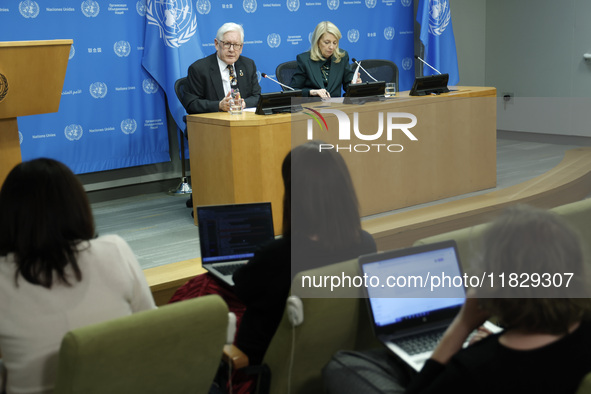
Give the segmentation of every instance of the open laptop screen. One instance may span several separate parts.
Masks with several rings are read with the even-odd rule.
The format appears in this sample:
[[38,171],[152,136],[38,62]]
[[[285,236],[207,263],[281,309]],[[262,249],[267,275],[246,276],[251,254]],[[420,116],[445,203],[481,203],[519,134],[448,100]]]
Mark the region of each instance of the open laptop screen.
[[197,207],[198,223],[202,262],[205,263],[220,262],[228,260],[248,259],[254,256],[254,252],[258,246],[274,238],[274,232],[271,207],[271,203],[236,204],[211,206],[203,206]]
[[454,243],[446,243],[405,249],[367,256],[360,258],[362,272],[370,277],[377,277],[381,285],[374,287],[368,286],[367,290],[372,317],[376,327],[382,327],[394,324],[399,324],[403,326],[413,320],[427,321],[441,317],[442,312],[449,311],[452,317],[465,301],[465,289],[461,281],[462,273]]

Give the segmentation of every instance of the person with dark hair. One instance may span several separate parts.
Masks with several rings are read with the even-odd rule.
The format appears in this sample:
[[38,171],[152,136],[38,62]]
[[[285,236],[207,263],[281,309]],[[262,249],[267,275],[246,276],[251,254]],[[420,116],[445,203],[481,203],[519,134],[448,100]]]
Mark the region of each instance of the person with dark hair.
[[114,235],[95,238],[94,219],[85,191],[73,172],[60,162],[50,159],[37,159],[19,164],[9,173],[0,191],[0,345],[6,376],[6,393],[39,393],[52,391],[57,367],[57,356],[62,338],[70,330],[156,307],[145,278],[133,253],[124,240]]
[[291,285],[292,278],[298,272],[355,258],[362,254],[376,252],[376,246],[372,237],[361,228],[357,198],[348,169],[341,155],[332,150],[319,150],[321,142],[311,141],[293,149],[285,158],[282,168],[285,189],[284,208],[283,237],[263,246],[247,264],[233,274],[235,292],[244,303],[246,307],[235,343],[240,349],[246,353],[253,364],[261,363],[266,350],[280,322]]
[[348,53],[339,48],[339,41],[342,36],[340,31],[331,21],[322,21],[316,26],[311,39],[312,45],[309,51],[297,55],[297,69],[291,80],[290,86],[296,89],[301,89],[304,97],[315,96],[322,98],[341,97],[341,89],[346,90],[351,83],[361,83],[359,76],[355,76],[350,64]]
[[[581,246],[576,233],[557,216],[545,211],[522,206],[508,209],[488,228],[484,236],[480,264],[482,272],[506,275],[505,286],[495,285],[473,291],[418,375],[414,376],[386,351],[350,352],[338,352],[323,370],[329,393],[473,393],[574,393],[585,375],[591,371],[591,306],[588,283],[583,261]],[[569,273],[573,273],[570,287],[534,286],[535,280],[527,287],[508,285],[512,273],[533,277]],[[481,335],[481,339],[462,350],[463,344],[471,333],[494,314],[505,329],[497,334]]]

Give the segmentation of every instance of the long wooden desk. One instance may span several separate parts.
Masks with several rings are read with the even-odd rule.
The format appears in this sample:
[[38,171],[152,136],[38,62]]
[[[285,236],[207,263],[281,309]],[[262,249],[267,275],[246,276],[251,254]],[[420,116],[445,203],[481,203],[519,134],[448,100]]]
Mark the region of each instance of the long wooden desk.
[[[496,89],[484,87],[456,87],[454,91],[440,96],[412,97],[406,92],[400,92],[395,99],[356,105],[337,103],[316,103],[304,105],[304,111],[293,115],[285,114],[262,116],[249,112],[238,115],[223,113],[192,115],[187,117],[194,205],[218,204],[263,201],[272,201],[276,232],[280,232],[283,189],[280,170],[283,158],[292,147],[306,141],[308,128],[312,124],[313,138],[323,140],[339,149],[349,168],[358,195],[362,217],[480,190],[496,187]],[[338,140],[339,121],[334,114],[323,113],[327,110],[340,110],[349,117],[353,129],[355,112],[358,117],[358,129],[365,135],[377,133],[380,116],[383,121],[384,132],[379,140],[369,141],[353,137],[348,141]],[[417,117],[417,125],[408,130],[419,140],[411,141],[401,130],[393,130],[391,139],[387,139],[386,133],[388,113],[410,113]],[[309,108],[319,112],[327,122],[327,128],[321,129],[312,118],[313,113]],[[402,151],[395,153],[386,151],[388,145],[403,147]],[[397,119],[395,123],[408,123],[409,119]],[[373,144],[382,144],[380,151]],[[362,152],[367,147],[372,149],[368,152]]]

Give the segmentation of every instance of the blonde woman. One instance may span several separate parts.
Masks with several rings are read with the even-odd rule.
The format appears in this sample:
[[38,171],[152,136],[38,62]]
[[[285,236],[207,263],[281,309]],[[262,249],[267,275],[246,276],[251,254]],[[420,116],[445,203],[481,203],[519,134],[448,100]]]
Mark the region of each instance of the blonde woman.
[[357,75],[354,82],[354,73],[350,64],[347,52],[339,48],[339,41],[342,36],[338,28],[332,23],[328,21],[323,21],[316,26],[312,38],[312,46],[310,50],[297,56],[298,69],[292,78],[290,86],[297,89],[302,89],[304,97],[315,96],[323,98],[341,97],[341,88],[346,90],[351,83],[361,83]]

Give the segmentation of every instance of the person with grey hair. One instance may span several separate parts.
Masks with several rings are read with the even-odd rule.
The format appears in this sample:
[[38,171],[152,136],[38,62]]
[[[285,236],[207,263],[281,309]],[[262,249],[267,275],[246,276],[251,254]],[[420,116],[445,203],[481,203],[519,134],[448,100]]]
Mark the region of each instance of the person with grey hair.
[[188,69],[188,88],[185,92],[182,102],[188,114],[206,113],[221,111],[225,112],[229,111],[232,89],[239,89],[243,107],[256,107],[262,90],[258,82],[256,66],[253,60],[241,55],[244,43],[244,32],[243,27],[235,23],[227,22],[220,27],[214,40],[216,52],[193,63]]
[[[359,352],[341,351],[335,355],[323,371],[328,393],[346,394],[351,393],[377,394],[412,393],[574,393],[587,373],[591,372],[591,301],[589,297],[588,273],[584,263],[582,244],[578,236],[563,219],[550,212],[525,206],[516,206],[504,211],[487,229],[482,239],[481,253],[476,262],[478,271],[505,276],[505,282],[471,289],[464,305],[443,336],[429,359],[418,374],[409,371],[408,367],[384,349]],[[484,332],[481,324],[491,316],[496,317],[504,330],[498,333]],[[464,349],[464,344],[472,332],[478,328],[478,339]]]
[[312,45],[310,51],[297,55],[297,62],[298,67],[292,78],[290,86],[297,89],[302,89],[303,97],[314,96],[324,98],[341,97],[341,87],[346,90],[351,83],[361,83],[359,76],[354,76],[347,52],[339,48],[339,41],[342,36],[338,27],[329,21],[322,21],[316,27],[312,36]]

